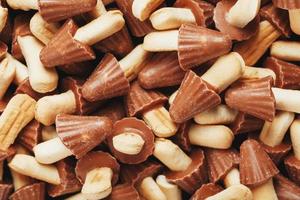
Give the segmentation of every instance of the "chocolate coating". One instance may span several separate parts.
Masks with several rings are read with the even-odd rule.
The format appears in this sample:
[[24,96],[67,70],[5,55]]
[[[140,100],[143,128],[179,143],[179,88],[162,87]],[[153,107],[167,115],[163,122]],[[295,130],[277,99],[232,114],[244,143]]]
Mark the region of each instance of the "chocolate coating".
[[228,34],[231,39],[234,40],[241,41],[246,40],[253,36],[257,33],[259,26],[260,19],[258,14],[251,22],[250,22],[243,28],[236,27],[228,23],[226,19],[226,15],[234,4],[238,1],[236,0],[225,0],[218,2],[214,11],[214,21],[217,29],[221,31],[222,33],[227,34]]
[[44,200],[45,198],[45,183],[34,183],[34,184],[26,186],[23,187],[14,192],[10,197],[10,200]]
[[42,141],[42,124],[38,122],[38,121],[34,119],[30,123],[25,126],[19,134],[17,140],[18,142],[29,150],[32,151],[33,147],[35,146]]
[[[123,119],[114,123],[113,130],[111,134],[107,137],[108,144],[110,149],[112,153],[120,162],[130,164],[137,164],[143,162],[151,155],[152,155],[154,148],[154,134],[153,134],[151,129],[145,124],[145,122],[136,118],[123,118]],[[128,133],[133,133],[138,135],[141,136],[144,141],[144,144],[142,150],[136,155],[129,155],[118,151],[114,148],[113,143],[113,137],[127,132]]]
[[71,19],[65,22],[65,23],[54,36],[48,44],[44,47],[40,53],[40,59],[45,67],[54,67],[60,65],[69,64],[95,59],[95,55],[93,51],[89,46],[77,41],[73,38],[78,28],[74,21]]
[[119,175],[119,171],[120,167],[118,163],[114,157],[113,157],[108,153],[100,151],[93,151],[88,153],[80,159],[77,162],[75,170],[77,178],[78,178],[81,183],[84,183],[87,173],[94,169],[103,167],[107,167],[111,169],[113,172],[112,183],[113,185],[117,183]]
[[102,100],[111,98],[124,95],[128,93],[129,87],[129,82],[115,57],[111,54],[106,54],[101,61],[94,71],[87,80],[84,84],[82,89],[83,97],[89,101],[93,102],[94,101]]
[[75,155],[77,159],[81,158],[98,145],[105,139],[107,135],[111,133],[112,129],[112,123],[110,119],[106,117],[83,116],[69,115],[65,114],[61,114],[56,116],[56,129],[58,136],[62,141],[67,148]]
[[96,5],[97,4],[97,0],[67,0],[69,1],[54,0],[48,1],[50,0],[40,0],[38,1],[39,5],[39,12],[45,21],[50,22],[54,22],[63,20],[92,10]]

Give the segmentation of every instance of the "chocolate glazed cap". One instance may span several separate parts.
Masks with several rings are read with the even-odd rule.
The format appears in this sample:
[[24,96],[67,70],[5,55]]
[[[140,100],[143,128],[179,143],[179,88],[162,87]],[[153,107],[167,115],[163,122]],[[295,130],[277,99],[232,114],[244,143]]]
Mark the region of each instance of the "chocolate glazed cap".
[[98,145],[105,139],[107,135],[111,133],[112,129],[112,123],[110,119],[106,117],[82,116],[69,115],[65,114],[61,114],[56,117],[56,129],[58,136],[62,141],[67,148],[75,155],[77,159],[79,159]]
[[170,107],[170,115],[173,121],[177,123],[182,123],[191,118],[197,114],[214,107],[221,103],[221,99],[219,95],[214,91],[210,85],[203,80],[192,71],[186,73],[184,80],[183,80],[176,96],[173,102]]
[[173,5],[174,7],[187,8],[191,10],[193,14],[196,19],[196,21],[199,26],[203,26],[205,27],[211,25],[213,22],[213,14],[214,6],[211,4],[205,1],[199,0],[177,0]]
[[101,106],[104,102],[102,101],[90,102],[83,98],[82,89],[83,83],[84,85],[84,80],[76,79],[72,77],[67,77],[62,80],[60,85],[60,89],[65,92],[71,89],[75,97],[76,103],[76,114],[81,115],[89,114],[91,113]]
[[227,53],[231,50],[232,44],[231,40],[227,35],[215,30],[210,29],[190,24],[185,24],[180,27],[179,31],[178,44],[178,57],[181,68],[186,71],[191,68],[196,67],[212,59],[223,55]]
[[124,72],[121,68],[116,58],[111,54],[106,54],[101,61],[94,71],[87,80],[84,84],[82,88],[83,97],[89,101],[93,102],[94,101],[102,100],[124,95],[128,92],[130,87],[129,82],[126,77]]
[[81,183],[84,183],[86,178],[87,173],[97,168],[105,167],[109,168],[113,171],[112,184],[113,185],[117,183],[119,174],[120,167],[118,163],[114,157],[113,157],[108,153],[100,151],[93,151],[88,153],[80,159],[77,162],[75,170],[77,178],[78,178]]
[[2,184],[4,183],[0,184],[0,199],[3,200],[7,200],[13,191],[13,185],[9,184]]
[[227,14],[231,8],[237,1],[238,0],[223,0],[219,2],[218,2],[214,11],[214,21],[217,29],[221,31],[222,33],[227,34],[233,40],[241,41],[249,39],[257,33],[259,26],[260,18],[258,14],[251,22],[250,22],[243,28],[239,28],[232,25],[227,22],[226,17]]
[[140,200],[140,196],[135,187],[129,184],[121,184],[114,186],[110,195],[106,200]]
[[193,195],[190,199],[191,200],[204,200],[209,197],[214,195],[222,191],[224,189],[218,185],[211,183],[207,183],[209,184],[203,184]]
[[290,9],[300,9],[300,1],[298,0],[272,0],[273,4],[277,7],[283,9],[289,10]]
[[30,123],[25,126],[19,134],[17,140],[18,142],[29,150],[32,151],[33,147],[35,146],[42,141],[42,125],[38,121],[34,119]]
[[271,89],[273,80],[269,75],[268,77],[257,79],[241,80],[232,85],[226,92],[225,97],[226,104],[230,107],[238,110],[245,113],[249,114],[266,121],[272,121],[275,116],[275,99]]
[[279,173],[279,171],[271,159],[260,144],[255,140],[251,139],[249,139],[242,143],[240,147],[240,153],[241,159],[239,167],[240,171],[240,175],[241,183],[247,186],[251,187],[255,187],[264,183],[274,176]]
[[275,86],[280,88],[291,89],[300,89],[300,67],[294,64],[280,60],[276,58],[272,57],[268,57],[264,63],[264,67],[268,68],[272,70],[273,70],[276,75],[276,79]]
[[[108,144],[111,151],[116,158],[121,162],[129,164],[137,164],[143,162],[151,155],[152,155],[154,148],[154,135],[151,130],[145,123],[145,122],[136,118],[123,118],[123,119],[114,123],[112,134],[109,134],[107,138]],[[139,153],[135,155],[131,155],[120,152],[116,149],[114,148],[113,143],[113,137],[124,133],[133,133],[139,135],[144,140],[144,144],[143,147]]]
[[204,152],[200,149],[198,148],[191,152],[190,157],[192,160],[192,162],[186,170],[182,171],[170,171],[166,172],[166,177],[170,182],[174,183],[180,187],[181,189],[190,194],[192,194],[203,184],[207,182],[207,171],[205,157]]
[[155,54],[149,59],[147,61],[144,68],[139,72],[138,79],[139,83],[143,88],[147,89],[151,89],[179,85],[183,79],[186,72],[182,70],[179,64],[177,52],[163,52],[161,53],[157,53]]
[[206,148],[205,153],[208,165],[209,172],[208,173],[210,181],[214,183],[225,177],[226,175],[230,170],[238,165],[240,159],[238,154],[236,150],[232,149],[225,149],[227,150],[219,149],[214,149]]
[[126,97],[125,101],[127,106],[127,111],[129,116],[135,116],[141,114],[146,111],[150,110],[155,107],[161,105],[163,105],[167,100],[166,96],[154,90],[146,90],[141,87],[138,83],[137,81],[132,83],[128,94]]
[[57,197],[66,194],[77,192],[81,190],[82,186],[82,185],[76,177],[75,172],[75,163],[73,159],[69,157],[59,161],[54,165],[56,165],[60,178],[60,183],[59,185],[55,185],[49,184],[47,188],[47,189],[49,196],[53,197]]
[[154,30],[151,24],[150,20],[145,20],[147,21],[142,22],[138,19],[132,14],[132,8],[133,0],[116,0],[117,5],[124,15],[125,20],[126,18],[126,23],[128,26],[132,35],[136,37],[142,37],[149,33],[154,31]]
[[300,187],[296,184],[283,176],[279,174],[275,176],[273,180],[274,180],[274,185],[278,198],[284,200],[293,200],[300,199]]
[[287,11],[277,8],[271,3],[265,6],[260,9],[259,13],[261,17],[267,20],[276,28],[286,37],[289,37],[292,33],[290,26],[289,20],[289,16]]
[[97,0],[69,0],[65,1],[59,0],[40,0],[38,1],[39,7],[39,12],[45,21],[50,22],[54,22],[63,20],[92,10],[96,5],[97,4]]
[[25,186],[19,189],[11,195],[9,199],[12,200],[44,200],[45,198],[45,183],[33,183],[35,184]]
[[45,67],[54,67],[59,65],[70,64],[83,61],[95,59],[95,55],[93,51],[89,46],[77,41],[73,38],[78,28],[74,21],[71,19],[65,22],[65,23],[46,46],[42,50],[40,53],[40,59]]

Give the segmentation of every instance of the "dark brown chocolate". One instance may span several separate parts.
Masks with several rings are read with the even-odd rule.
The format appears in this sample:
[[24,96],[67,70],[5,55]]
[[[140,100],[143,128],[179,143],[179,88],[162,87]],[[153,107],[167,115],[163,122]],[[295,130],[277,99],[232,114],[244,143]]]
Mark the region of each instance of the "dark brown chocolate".
[[181,189],[190,194],[192,194],[203,184],[207,182],[207,174],[206,163],[204,153],[201,149],[197,148],[199,149],[194,149],[189,156],[192,160],[192,162],[186,170],[182,171],[170,171],[166,172],[166,176],[167,180],[178,185]]
[[84,84],[82,89],[83,97],[89,101],[93,102],[94,101],[102,100],[111,98],[124,95],[129,91],[129,82],[126,77],[124,72],[121,68],[118,62],[115,57],[111,54],[106,54],[94,71],[87,80]]
[[239,156],[236,150],[232,149],[225,149],[227,150],[219,149],[212,149],[208,148],[205,150],[206,160],[207,158],[208,173],[210,182],[215,183],[220,180],[224,178],[230,170],[237,166],[239,162]]
[[7,184],[1,183],[0,186],[0,199],[3,200],[8,200],[9,197],[13,191],[13,185],[9,184]]
[[166,96],[165,96],[159,92],[152,90],[146,90],[141,87],[138,83],[137,81],[132,83],[129,91],[128,94],[125,99],[125,102],[127,106],[127,111],[129,116],[135,116],[141,114],[154,108],[157,106],[163,105],[167,100]]
[[73,93],[75,97],[76,103],[76,114],[83,115],[89,114],[93,112],[99,108],[104,102],[102,101],[90,102],[83,98],[82,89],[84,82],[83,80],[77,79],[71,77],[67,77],[63,79],[60,85],[60,88],[64,91],[72,90]]
[[203,184],[193,195],[190,199],[191,200],[204,200],[209,197],[214,195],[222,191],[224,189],[218,185],[211,183],[207,183],[209,184]]
[[0,42],[0,60],[4,59],[6,56],[7,51],[8,53],[8,46],[6,45],[7,44],[1,41]]
[[21,51],[20,47],[17,41],[17,37],[20,36],[31,35],[31,33],[29,25],[31,17],[30,15],[20,14],[14,18],[14,22],[12,36],[12,42],[11,53],[13,56],[15,58],[19,60],[23,60],[23,55]]
[[139,194],[136,189],[132,185],[128,184],[120,184],[113,187],[112,192],[109,197],[106,198],[106,200],[123,200],[121,199],[128,200],[139,200],[141,199]]
[[265,60],[264,65],[264,67],[268,68],[272,70],[273,70],[276,75],[276,79],[275,86],[280,88],[291,89],[300,89],[300,66],[287,62],[281,60],[273,57],[269,57]]
[[273,178],[273,183],[279,200],[295,200],[300,199],[300,187],[293,182],[283,176],[279,174]]
[[268,154],[275,164],[278,165],[288,154],[291,150],[292,148],[291,144],[284,142],[274,147],[269,146],[264,144],[261,142],[264,149]]
[[122,101],[119,99],[112,99],[114,100],[110,100],[105,104],[98,110],[91,115],[96,116],[104,116],[110,118],[113,122],[114,123],[119,120],[120,120],[126,116],[126,112]]
[[56,129],[58,136],[62,141],[67,148],[75,155],[77,159],[81,158],[103,141],[104,141],[107,135],[111,133],[112,129],[112,122],[109,118],[105,117],[87,116],[81,116],[61,114],[56,116]]
[[112,183],[114,186],[117,182],[119,177],[119,173],[120,167],[118,163],[114,157],[113,157],[108,153],[100,151],[93,151],[88,153],[80,159],[77,162],[75,170],[77,178],[78,178],[81,183],[85,183],[86,174],[94,169],[104,167],[110,168],[113,172]]
[[39,0],[38,2],[39,8],[39,12],[45,21],[50,22],[55,22],[70,18],[71,17],[90,11],[96,6],[97,2],[97,0],[67,0],[69,1],[54,0],[48,1],[50,0]]
[[39,93],[33,90],[31,86],[28,78],[24,80],[18,85],[18,86],[15,91],[15,94],[26,94],[28,95],[37,101],[41,98],[45,96],[48,96],[56,94],[57,91],[55,90],[51,92],[45,93]]
[[124,15],[124,17],[132,35],[137,37],[141,37],[153,31],[154,31],[150,21],[148,20],[142,22],[138,19],[132,14],[132,6],[133,0],[116,0],[117,5]]
[[64,72],[69,75],[71,75],[78,76],[82,78],[87,76],[93,71],[95,66],[96,66],[93,61],[84,61],[86,62],[81,62],[64,65],[58,66],[57,65],[57,69]]
[[243,28],[236,27],[232,25],[227,22],[226,17],[227,14],[231,8],[237,1],[238,0],[225,0],[218,2],[214,11],[214,18],[213,18],[217,29],[221,31],[222,33],[227,34],[233,40],[241,41],[249,39],[257,33],[259,26],[260,19],[258,14],[251,22],[250,22]]
[[175,136],[175,143],[179,145],[182,150],[189,152],[191,151],[191,145],[189,140],[188,133],[192,124],[193,124],[193,120],[189,120],[180,125],[178,130]]
[[300,1],[298,0],[272,0],[273,4],[277,7],[279,8],[288,10],[289,9],[300,9]]
[[242,143],[240,147],[240,154],[241,158],[239,167],[240,171],[240,177],[241,183],[247,186],[251,187],[255,187],[264,183],[274,176],[279,173],[279,171],[271,159],[260,144],[255,140],[251,139],[249,139]]
[[296,183],[296,184],[300,185],[300,160],[297,159],[294,155],[290,155],[284,160],[285,168],[290,179]]
[[268,121],[272,121],[275,116],[275,99],[271,89],[273,81],[272,77],[268,76],[268,77],[257,79],[241,80],[232,85],[226,92],[225,97],[226,104],[231,108],[236,109],[240,111],[254,116],[260,119]]
[[264,120],[262,120],[248,114],[241,112],[239,112],[234,121],[234,122],[231,123],[230,127],[232,131],[235,135],[244,133],[248,133],[254,131],[259,130],[263,127],[264,123]]
[[[151,155],[152,155],[154,148],[154,139],[155,137],[151,129],[146,125],[144,121],[131,117],[133,118],[124,118],[121,120],[114,123],[113,129],[112,133],[108,135],[107,139],[109,147],[112,153],[120,162],[128,164],[137,164],[143,162]],[[139,135],[144,140],[144,144],[142,150],[136,155],[131,155],[125,154],[116,150],[113,145],[113,137],[127,132],[128,133],[133,133]]]
[[261,17],[267,20],[284,35],[284,36],[289,37],[292,33],[289,23],[289,16],[287,11],[277,8],[272,4],[271,3],[261,8],[259,13]]
[[215,30],[210,29],[190,24],[185,24],[180,27],[179,31],[178,44],[178,57],[180,65],[183,70],[187,70],[200,65],[212,59],[223,55],[227,53],[231,50],[232,43],[230,38],[227,35]]
[[213,22],[213,14],[214,6],[211,4],[205,1],[201,0],[177,0],[174,4],[173,6],[175,7],[186,8],[190,9],[194,15],[195,18],[197,23],[199,26],[203,26],[205,27],[211,25]]
[[126,27],[125,25],[120,31],[105,39],[100,41],[94,45],[93,45],[95,49],[99,50],[102,52],[107,53],[111,53],[118,56],[123,57],[130,53],[133,48],[134,48],[132,40]]
[[151,89],[179,85],[183,79],[186,72],[182,70],[179,64],[177,52],[164,52],[166,53],[161,52],[163,53],[158,53],[154,54],[151,58],[147,60],[144,67],[140,72],[138,76],[138,80],[140,85],[144,88],[147,89]]
[[155,161],[153,161],[150,159],[148,159],[148,160],[144,162],[139,164],[131,165],[126,164],[122,165],[120,174],[122,182],[132,184],[130,185],[138,186],[141,181],[145,178],[151,176],[151,177],[155,175],[160,171],[162,170],[163,166],[162,164]]
[[71,19],[65,22],[65,23],[54,36],[48,44],[44,47],[40,53],[40,59],[45,67],[54,67],[60,65],[70,64],[95,59],[95,55],[93,51],[89,46],[77,41],[73,38],[78,28],[74,21]]
[[23,187],[14,192],[9,198],[11,200],[44,200],[45,198],[45,183],[34,183],[34,184],[26,186]]
[[38,121],[34,119],[22,129],[17,138],[17,140],[18,142],[29,150],[32,151],[33,147],[40,143],[42,140],[42,124],[38,122]]
[[56,197],[80,191],[82,187],[82,185],[76,177],[75,172],[75,161],[70,158],[66,158],[63,160],[59,161],[54,165],[56,166],[59,173],[60,179],[60,183],[59,185],[55,185],[49,184],[47,188],[47,191],[50,197]]
[[193,72],[190,71],[186,73],[184,80],[183,80],[176,96],[173,102],[170,107],[170,115],[173,121],[177,123],[182,123],[191,118],[197,114],[214,107],[221,103],[221,99],[219,95],[212,89],[212,87]]
[[0,150],[0,162],[6,160],[4,159],[8,159],[12,157],[16,154],[16,148],[14,146],[10,146],[8,149],[9,150],[3,151],[5,150]]

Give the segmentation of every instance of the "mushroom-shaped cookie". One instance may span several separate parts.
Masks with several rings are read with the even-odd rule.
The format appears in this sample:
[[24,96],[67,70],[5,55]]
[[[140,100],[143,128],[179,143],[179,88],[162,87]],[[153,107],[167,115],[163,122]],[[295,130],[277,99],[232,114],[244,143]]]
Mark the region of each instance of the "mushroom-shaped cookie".
[[149,127],[145,123],[145,122],[136,118],[124,118],[114,123],[114,124],[112,133],[107,136],[108,145],[113,155],[121,162],[129,164],[135,164],[143,162],[153,153],[154,147],[154,135]]
[[144,50],[141,45],[137,45],[129,54],[119,61],[111,54],[106,54],[97,67],[87,80],[83,86],[83,95],[87,100],[92,102],[94,101],[101,100],[124,95],[128,93],[129,87],[129,82],[136,78],[141,69],[144,67],[144,63],[150,55],[150,53]]
[[35,146],[33,149],[36,159],[41,163],[48,164],[56,162],[69,156],[74,155],[78,159],[85,155],[88,152],[105,140],[106,136],[111,133],[112,129],[112,123],[110,119],[106,117],[82,116],[68,115],[62,114],[64,115],[58,115],[56,119],[56,128],[58,137],[46,141]]
[[75,171],[77,177],[83,185],[81,192],[87,199],[95,200],[102,199],[108,196],[112,191],[112,187],[116,184],[118,180],[119,170],[120,167],[116,159],[109,154],[101,151],[92,151],[87,154],[80,159],[78,161],[76,165]]

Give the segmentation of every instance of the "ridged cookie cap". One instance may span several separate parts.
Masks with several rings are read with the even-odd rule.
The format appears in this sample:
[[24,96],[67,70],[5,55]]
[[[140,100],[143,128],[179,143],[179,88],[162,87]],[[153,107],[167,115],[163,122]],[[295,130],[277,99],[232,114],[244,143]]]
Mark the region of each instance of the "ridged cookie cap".
[[226,17],[227,14],[231,8],[236,2],[238,0],[225,0],[218,2],[215,9],[214,10],[214,18],[213,18],[217,29],[221,31],[222,33],[227,34],[231,38],[229,39],[240,41],[246,40],[250,38],[256,34],[258,30],[259,26],[260,19],[258,14],[251,22],[250,22],[243,28],[236,27],[227,22]]
[[112,183],[113,185],[117,183],[118,180],[120,167],[118,163],[115,158],[108,153],[100,151],[93,151],[88,153],[80,159],[77,162],[75,170],[77,178],[78,178],[81,183],[84,183],[86,178],[87,173],[94,169],[104,167],[110,168],[113,172]]
[[271,159],[260,144],[255,140],[251,139],[249,139],[242,143],[240,147],[240,156],[241,158],[239,167],[240,171],[240,177],[241,183],[245,185],[250,187],[254,187],[260,185],[264,183],[274,176],[279,173],[279,171]]
[[261,17],[267,20],[278,30],[286,37],[289,37],[292,33],[289,23],[289,16],[287,11],[277,8],[272,4],[268,4],[260,9],[259,13]]
[[295,182],[295,183],[299,185],[300,183],[300,162],[294,155],[290,155],[284,160],[285,168],[290,179]]
[[248,114],[241,112],[239,112],[234,121],[230,126],[230,127],[232,131],[235,135],[244,133],[248,133],[254,131],[259,130],[263,127],[264,123],[264,121]]
[[54,22],[63,20],[92,10],[96,5],[97,4],[97,0],[70,0],[66,1],[58,0],[40,0],[38,1],[39,7],[39,12],[45,21],[50,22]]
[[201,0],[177,0],[174,4],[173,6],[176,7],[182,8],[186,8],[191,10],[193,14],[196,19],[196,21],[199,26],[203,26],[205,27],[211,25],[213,22],[213,14],[214,6],[211,4],[205,1]]
[[[136,118],[130,117],[132,118],[124,118],[114,123],[112,133],[108,135],[107,139],[109,147],[112,153],[120,162],[128,164],[137,164],[143,162],[151,155],[152,155],[154,148],[154,139],[155,137],[152,131],[145,123],[145,122]],[[131,155],[120,152],[116,149],[114,148],[113,143],[113,137],[114,137],[127,132],[128,134],[128,132],[133,133],[138,135],[143,139],[144,143],[143,147],[139,153],[135,155]]]
[[172,86],[179,85],[183,79],[185,75],[185,71],[182,70],[179,64],[177,52],[161,52],[163,53],[158,53],[154,54],[151,58],[147,60],[145,65],[143,69],[139,72],[138,79],[139,83],[142,87],[146,89],[150,89],[166,87]]
[[209,197],[214,195],[222,191],[224,189],[218,185],[211,183],[207,183],[209,184],[203,184],[193,195],[190,199],[191,200],[204,200]]
[[2,184],[4,183],[0,184],[0,199],[3,200],[7,200],[12,192],[13,192],[13,185],[9,184]]
[[285,177],[279,174],[280,175],[276,175],[273,179],[273,182],[276,192],[277,195],[280,200],[293,200],[300,199],[300,187],[296,184]]
[[300,67],[294,64],[280,60],[276,58],[272,57],[268,57],[265,61],[264,63],[264,67],[268,68],[272,70],[273,70],[276,75],[276,79],[275,86],[280,88],[291,89],[300,89]]
[[40,53],[40,59],[45,67],[54,67],[59,65],[70,64],[83,61],[95,59],[95,55],[93,51],[89,46],[77,41],[73,38],[78,28],[74,21],[71,19],[67,21],[54,36],[48,44],[44,47]]
[[226,103],[229,107],[254,116],[263,120],[272,121],[275,115],[275,99],[271,89],[273,80],[269,75],[268,77],[257,79],[242,80],[235,83],[226,91],[225,98]]
[[84,80],[80,79],[76,79],[72,77],[66,77],[61,81],[60,85],[60,89],[65,92],[66,92],[71,89],[75,97],[76,103],[76,113],[74,114],[83,115],[89,114],[91,113],[98,109],[98,108],[104,104],[104,101],[100,101],[92,102],[87,101],[83,96],[82,91],[82,87],[84,83]]
[[56,117],[56,129],[58,136],[64,144],[76,157],[78,159],[84,156],[88,152],[90,151],[98,145],[105,139],[107,135],[111,133],[112,129],[112,123],[110,119],[105,117],[83,116],[69,115],[65,114],[61,114]]
[[46,198],[45,195],[45,183],[34,183],[34,184],[26,186],[23,187],[19,189],[11,195],[9,199],[12,200],[43,200]]
[[207,171],[205,158],[204,153],[201,149],[197,148],[199,149],[194,149],[190,155],[189,155],[192,160],[192,162],[186,170],[182,171],[170,171],[166,172],[166,178],[171,182],[179,186],[181,189],[190,194],[192,194],[203,184],[207,182]]
[[106,199],[109,200],[122,200],[120,199],[129,200],[139,200],[141,199],[139,194],[136,189],[132,185],[128,184],[120,184],[113,187],[112,192],[108,198]]
[[179,31],[178,44],[178,57],[180,65],[183,70],[187,70],[200,65],[212,59],[223,55],[227,53],[231,50],[232,42],[228,36],[218,31],[198,26],[190,24],[185,24],[180,27]]
[[184,80],[183,80],[176,96],[173,102],[170,107],[170,115],[173,121],[177,123],[182,123],[189,119],[193,118],[197,114],[214,107],[221,103],[221,99],[219,95],[214,91],[212,87],[193,72],[190,71],[186,73]]
[[29,150],[32,151],[33,147],[35,146],[42,141],[42,124],[38,122],[38,121],[34,119],[30,123],[25,126],[19,134],[17,138],[17,140],[18,142]]
[[126,77],[124,72],[121,68],[116,58],[111,54],[106,54],[101,61],[94,71],[83,85],[82,91],[84,98],[91,102],[101,100],[107,99],[127,94],[129,90],[129,82]]
[[138,83],[137,81],[132,83],[128,94],[126,97],[125,102],[127,107],[126,108],[129,116],[135,116],[141,114],[146,111],[150,110],[155,107],[161,105],[163,105],[167,100],[166,96],[165,96],[161,93],[154,90],[146,90],[141,87]]
[[116,0],[117,5],[124,15],[124,17],[132,35],[136,37],[142,37],[149,33],[154,31],[154,30],[149,20],[142,22],[134,16],[132,12],[132,8],[133,0]]
[[300,1],[298,0],[272,0],[273,4],[277,7],[279,8],[288,10],[289,9],[300,9]]
[[214,183],[225,177],[226,175],[230,170],[238,165],[240,159],[238,154],[236,150],[232,149],[225,149],[227,150],[219,149],[211,149],[209,148],[205,150],[206,160],[207,160],[209,180]]
[[75,161],[71,158],[68,157],[63,160],[57,162],[55,165],[57,168],[59,175],[60,179],[60,183],[59,185],[55,185],[49,184],[47,188],[47,193],[48,191],[49,196],[54,197],[62,196],[63,195],[80,191],[82,187],[82,185],[76,177],[75,172]]

